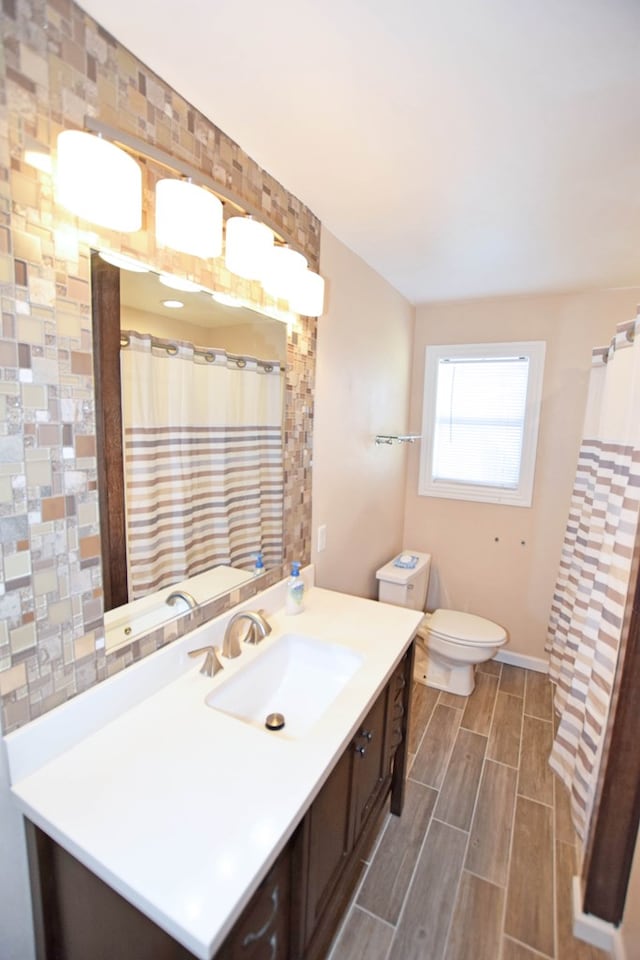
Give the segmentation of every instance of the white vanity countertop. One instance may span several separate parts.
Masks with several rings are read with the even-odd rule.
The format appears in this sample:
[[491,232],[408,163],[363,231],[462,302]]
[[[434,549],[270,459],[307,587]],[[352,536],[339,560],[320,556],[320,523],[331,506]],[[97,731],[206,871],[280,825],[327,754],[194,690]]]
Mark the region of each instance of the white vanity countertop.
[[[218,645],[230,613],[209,623],[95,688],[95,710],[91,690],[6,738],[16,800],[26,816],[200,959],[212,957],[292,832],[407,647],[421,619],[422,613],[315,588],[306,590],[304,613],[289,618],[282,610],[282,584],[242,605],[248,609],[266,608],[274,632],[256,648],[243,645],[243,653],[213,679],[199,674],[200,661],[187,660],[187,650],[212,642]],[[253,727],[205,705],[206,694],[260,654],[281,634],[295,632],[344,645],[362,654],[364,663],[317,724],[299,741]],[[25,755],[41,757],[42,765],[30,771]],[[108,719],[121,692],[121,712]],[[177,666],[171,677],[161,658]]]

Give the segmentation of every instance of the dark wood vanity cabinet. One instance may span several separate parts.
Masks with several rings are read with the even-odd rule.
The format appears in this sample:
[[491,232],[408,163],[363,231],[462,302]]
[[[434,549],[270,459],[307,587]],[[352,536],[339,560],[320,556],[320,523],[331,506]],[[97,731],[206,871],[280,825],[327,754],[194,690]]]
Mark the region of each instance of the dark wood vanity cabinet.
[[262,882],[220,949],[215,956],[217,960],[280,960],[288,960],[291,954],[290,934],[291,922],[292,857],[291,852],[293,844],[290,842]]
[[[390,793],[390,810],[399,816],[403,806],[407,751],[406,747],[413,655],[410,647],[328,777],[304,817],[215,956],[216,960],[322,960],[360,875],[364,858]],[[38,960],[194,960],[189,952],[37,828],[27,822],[31,867]]]

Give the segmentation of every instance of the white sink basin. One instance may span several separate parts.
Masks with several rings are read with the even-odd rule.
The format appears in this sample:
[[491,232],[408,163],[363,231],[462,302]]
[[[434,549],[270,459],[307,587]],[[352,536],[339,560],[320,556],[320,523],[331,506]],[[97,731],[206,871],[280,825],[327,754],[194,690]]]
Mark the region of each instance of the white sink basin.
[[363,662],[363,658],[357,653],[339,645],[328,643],[303,635],[288,633],[274,640],[269,647],[247,666],[242,668],[206,697],[207,705],[264,730],[266,717],[273,713],[283,714],[285,722],[281,733],[288,738],[299,738],[317,722]]

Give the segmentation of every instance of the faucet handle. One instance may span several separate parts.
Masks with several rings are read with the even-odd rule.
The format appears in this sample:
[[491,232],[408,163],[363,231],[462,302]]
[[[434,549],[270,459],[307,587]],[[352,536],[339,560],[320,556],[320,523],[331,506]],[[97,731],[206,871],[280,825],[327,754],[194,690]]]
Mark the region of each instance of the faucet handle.
[[256,620],[251,622],[251,626],[245,637],[245,642],[254,645],[258,644],[262,639],[270,634],[273,629],[266,619],[266,612],[262,609],[255,613]]
[[224,668],[218,657],[219,647],[207,646],[188,651],[188,654],[191,658],[206,654],[203,664],[200,669],[201,674],[211,677],[215,676],[218,672]]

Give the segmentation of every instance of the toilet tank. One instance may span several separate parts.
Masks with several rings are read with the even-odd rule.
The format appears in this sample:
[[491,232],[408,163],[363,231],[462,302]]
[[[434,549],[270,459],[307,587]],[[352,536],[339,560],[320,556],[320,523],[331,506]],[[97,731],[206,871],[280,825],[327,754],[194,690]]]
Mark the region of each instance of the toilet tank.
[[[383,602],[419,610],[425,609],[429,579],[431,558],[430,554],[418,553],[414,551],[406,550],[395,557],[377,571],[376,576],[378,583],[378,599]],[[405,557],[417,558],[414,567],[406,567],[398,564],[398,560]]]

